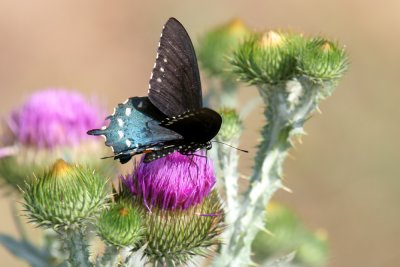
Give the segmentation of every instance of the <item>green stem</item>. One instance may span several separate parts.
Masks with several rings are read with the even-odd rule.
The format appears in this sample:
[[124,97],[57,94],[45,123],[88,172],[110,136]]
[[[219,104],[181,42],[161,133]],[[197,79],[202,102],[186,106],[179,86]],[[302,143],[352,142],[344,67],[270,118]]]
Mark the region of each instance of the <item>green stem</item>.
[[238,87],[236,83],[231,81],[222,81],[221,87],[220,97],[219,95],[220,101],[219,100],[220,107],[229,107],[233,108],[237,106],[237,91]]
[[260,88],[260,92],[264,99],[268,104],[265,115],[267,119],[268,123],[264,128],[262,134],[263,140],[257,153],[255,166],[250,181],[250,185],[244,196],[237,219],[234,224],[232,233],[228,241],[227,245],[223,247],[220,255],[213,264],[213,266],[226,266],[235,267],[251,265],[251,245],[255,236],[260,229],[264,227],[265,208],[273,195],[281,186],[281,181],[282,165],[288,150],[291,146],[290,139],[291,134],[302,132],[303,123],[316,106],[316,93],[318,88],[307,87],[306,92],[302,97],[301,103],[294,108],[290,106],[284,84],[272,86],[269,88]]
[[69,256],[68,261],[72,266],[77,267],[90,267],[94,265],[88,260],[90,255],[87,242],[85,235],[81,229],[68,229],[62,232],[65,245],[69,252]]
[[96,262],[96,266],[99,267],[110,267],[119,266],[116,264],[118,264],[120,260],[119,253],[119,249],[116,247],[111,245],[107,245],[105,251],[100,260]]
[[17,208],[16,205],[17,202],[13,201],[12,200],[11,205],[12,215],[18,232],[21,236],[22,240],[27,242],[30,243],[27,233],[24,226],[23,225],[20,218],[22,218],[21,217]]
[[[219,163],[221,172],[220,177],[221,178],[226,196],[226,214],[225,221],[227,225],[231,225],[235,222],[238,215],[239,210],[238,195],[238,181],[239,177],[237,171],[239,158],[237,150],[225,146],[221,144],[217,145]],[[229,228],[223,233],[227,236],[230,236],[230,232],[234,229]],[[235,146],[239,145],[237,141],[232,140],[230,145]]]

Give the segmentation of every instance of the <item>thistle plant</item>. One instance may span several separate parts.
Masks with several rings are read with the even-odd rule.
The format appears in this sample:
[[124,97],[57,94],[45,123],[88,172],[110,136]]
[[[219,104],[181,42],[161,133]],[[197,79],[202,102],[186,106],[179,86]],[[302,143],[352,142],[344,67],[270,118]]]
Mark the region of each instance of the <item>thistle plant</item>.
[[[202,262],[212,266],[252,266],[254,261],[263,266],[322,266],[327,258],[327,239],[323,231],[313,233],[307,230],[290,210],[277,205],[268,205],[273,195],[282,185],[282,165],[292,144],[292,139],[304,134],[304,125],[325,98],[331,95],[347,67],[347,55],[337,43],[321,37],[307,37],[301,34],[281,31],[251,32],[238,19],[209,32],[199,43],[199,59],[212,84],[207,103],[217,106],[222,118],[222,126],[213,143],[213,149],[207,153],[198,150],[194,155],[183,155],[177,152],[147,163],[144,157],[135,161],[129,173],[121,174],[109,161],[99,165],[97,159],[105,155],[95,141],[87,140],[86,131],[101,125],[102,110],[89,104],[78,94],[59,90],[51,90],[38,93],[6,119],[6,130],[1,139],[0,160],[0,176],[9,184],[19,189],[23,198],[24,214],[30,222],[50,232],[44,235],[46,242],[41,246],[35,246],[23,235],[22,241],[0,234],[0,242],[14,254],[28,262],[29,266],[177,266],[200,265],[199,258],[207,259]],[[242,82],[257,88],[264,106],[266,123],[260,132],[261,142],[254,154],[254,166],[246,186],[240,184],[239,151],[230,146],[239,147],[241,134],[245,131],[243,123],[259,100],[239,106],[237,96]],[[97,242],[105,246],[104,252],[98,253],[92,245]],[[125,109],[127,117],[131,114],[131,109]],[[119,180],[117,187],[112,181]]]
[[[230,175],[230,181],[225,183],[225,190],[230,209],[225,212],[233,213],[227,224],[232,224],[231,229],[227,234],[226,245],[222,247],[221,254],[214,262],[213,266],[246,266],[252,264],[251,255],[251,245],[256,235],[264,226],[263,220],[265,208],[275,191],[282,187],[281,177],[282,173],[282,165],[289,149],[292,145],[291,137],[304,135],[303,126],[322,100],[331,95],[339,79],[347,68],[347,58],[343,49],[333,42],[319,37],[313,38],[307,38],[302,35],[280,32],[270,31],[265,33],[256,33],[240,45],[231,58],[232,71],[237,74],[240,80],[256,86],[265,104],[265,115],[267,123],[261,133],[262,140],[255,156],[255,163],[253,172],[249,179],[250,183],[244,194],[240,196],[237,190],[231,188],[230,184],[237,184],[238,175]],[[237,156],[230,156],[231,162],[222,164],[222,169],[227,166],[237,165]],[[227,148],[219,146],[219,156]]]

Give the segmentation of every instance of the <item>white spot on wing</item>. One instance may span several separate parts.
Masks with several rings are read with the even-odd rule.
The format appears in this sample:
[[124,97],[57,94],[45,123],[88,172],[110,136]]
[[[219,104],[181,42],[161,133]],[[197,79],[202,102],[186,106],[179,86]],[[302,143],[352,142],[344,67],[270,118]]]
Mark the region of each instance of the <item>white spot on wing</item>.
[[116,108],[114,106],[114,109],[112,115],[113,116],[114,116],[116,112]]
[[120,118],[117,119],[117,120],[119,127],[123,127],[124,123],[122,119]]
[[118,131],[119,138],[122,139],[124,135],[123,131]]
[[130,108],[126,108],[125,112],[126,116],[130,116],[132,111],[132,109]]
[[129,98],[127,99],[123,102],[123,104],[127,104],[129,100]]
[[162,60],[166,63],[167,62],[167,58],[165,58]]
[[160,69],[161,72],[164,72],[164,68],[162,66]]
[[142,108],[143,106],[143,102],[141,101],[138,105],[139,108]]
[[102,126],[101,129],[102,130],[106,130],[108,128],[106,126]]
[[161,83],[163,81],[159,78],[157,78],[157,82]]
[[130,147],[132,143],[131,143],[130,139],[129,141],[127,138],[125,142],[127,147]]

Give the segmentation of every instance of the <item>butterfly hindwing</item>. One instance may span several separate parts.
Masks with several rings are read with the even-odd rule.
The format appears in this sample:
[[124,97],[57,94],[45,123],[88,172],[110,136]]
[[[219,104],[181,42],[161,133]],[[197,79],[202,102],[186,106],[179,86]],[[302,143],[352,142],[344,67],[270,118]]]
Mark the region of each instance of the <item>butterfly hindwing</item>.
[[195,110],[202,107],[202,96],[200,79],[196,56],[192,43],[188,34],[180,22],[173,18],[170,18],[165,25],[161,35],[155,64],[151,76],[149,84],[149,91],[148,95],[151,102],[162,112],[169,117],[176,116],[190,110]]
[[159,149],[167,142],[182,139],[182,136],[175,132],[159,125],[161,120],[166,117],[161,112],[154,107],[147,97],[134,97],[128,99],[125,103],[117,105],[114,114],[107,117],[110,121],[108,126],[101,129],[95,129],[88,132],[91,135],[101,135],[105,137],[106,141],[106,145],[112,147],[115,155],[122,163],[129,160],[132,155],[142,153],[147,149]]
[[174,117],[166,118],[165,120],[161,121],[160,125],[173,131],[183,136],[183,141],[187,143],[206,143],[216,136],[221,126],[222,120],[221,116],[213,110],[208,108],[202,108],[193,111],[189,111]]

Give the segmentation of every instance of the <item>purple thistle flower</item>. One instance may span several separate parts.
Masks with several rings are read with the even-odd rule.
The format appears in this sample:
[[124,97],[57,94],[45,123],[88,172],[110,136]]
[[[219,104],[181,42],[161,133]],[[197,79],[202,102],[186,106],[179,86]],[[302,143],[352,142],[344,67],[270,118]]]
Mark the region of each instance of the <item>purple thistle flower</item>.
[[104,113],[96,106],[89,103],[80,93],[59,89],[49,89],[34,93],[20,108],[14,111],[8,121],[8,125],[15,136],[16,141],[25,145],[30,145],[41,148],[53,148],[57,146],[68,145],[74,145],[87,138],[86,131],[95,127],[102,122]]
[[136,166],[132,174],[120,178],[130,190],[133,195],[137,196],[144,201],[144,203],[149,211],[153,207],[170,210],[181,209],[186,209],[200,203],[209,193],[216,182],[211,160],[204,157],[204,153],[199,156],[186,156],[177,152],[149,163],[144,163],[142,158],[141,162]]

